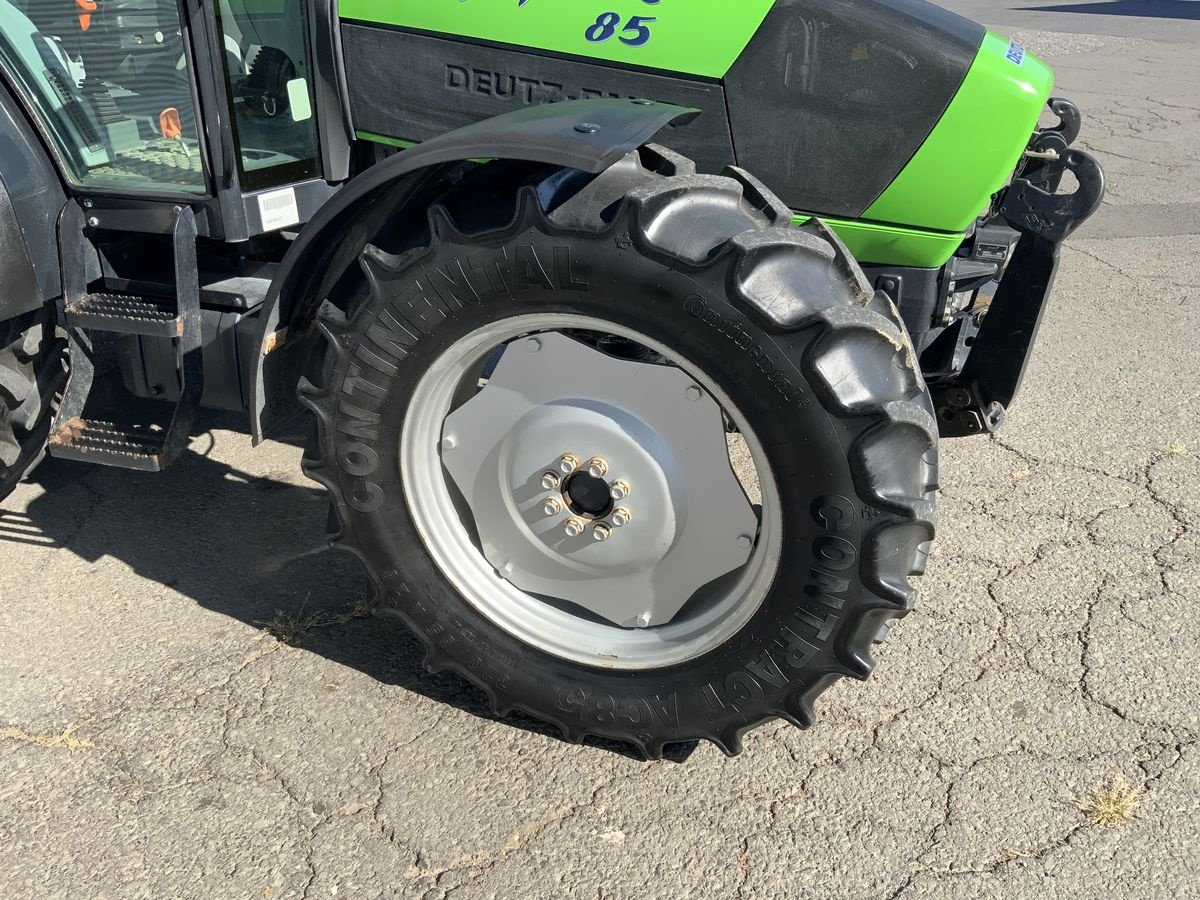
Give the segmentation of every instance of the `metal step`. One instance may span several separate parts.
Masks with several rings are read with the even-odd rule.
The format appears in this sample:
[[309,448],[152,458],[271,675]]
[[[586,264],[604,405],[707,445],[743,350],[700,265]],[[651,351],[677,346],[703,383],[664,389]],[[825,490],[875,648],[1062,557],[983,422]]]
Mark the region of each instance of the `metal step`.
[[183,320],[176,310],[152,299],[133,295],[106,293],[87,293],[78,302],[65,306],[66,321],[71,326],[90,330],[160,337],[179,338],[183,333]]
[[163,453],[168,435],[167,431],[149,426],[121,425],[116,423],[72,418],[56,426],[49,440],[52,455],[57,458],[155,472],[164,468]]
[[[69,375],[51,430],[47,451],[54,457],[146,471],[161,471],[186,448],[203,388],[202,332],[196,250],[197,229],[194,211],[189,207],[174,206],[171,227],[174,262],[174,297],[158,301],[136,293],[88,291],[88,267],[84,247],[90,242],[92,228],[78,203],[68,203],[60,216],[58,229],[64,284],[63,309],[68,341]],[[91,336],[97,330],[171,339],[179,385],[178,397],[169,422],[156,426],[117,423],[91,418],[85,413],[95,376],[94,348]]]
[[[249,260],[244,260],[233,270],[209,268],[198,272],[201,308],[228,310],[251,310],[263,302],[279,267],[277,263]],[[105,290],[111,293],[156,298],[162,303],[170,303],[176,292],[175,283],[165,280],[137,279],[106,275]]]

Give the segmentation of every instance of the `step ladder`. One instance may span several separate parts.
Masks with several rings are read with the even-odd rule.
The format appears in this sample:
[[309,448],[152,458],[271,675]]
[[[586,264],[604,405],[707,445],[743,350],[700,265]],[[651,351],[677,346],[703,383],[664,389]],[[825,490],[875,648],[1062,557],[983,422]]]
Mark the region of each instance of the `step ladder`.
[[[157,217],[124,215],[96,218],[72,201],[59,218],[59,237],[64,285],[62,316],[68,335],[70,372],[63,396],[51,429],[48,450],[53,457],[146,471],[162,471],[186,448],[203,388],[202,341],[196,242],[197,230],[194,212],[189,206],[177,206],[173,219],[163,228],[170,228],[173,244],[175,296],[170,299],[107,291],[89,292],[86,249],[90,234],[98,227],[113,231],[150,232]],[[96,331],[172,338],[181,392],[166,425],[84,419],[84,409],[92,389],[95,373],[92,335]]]

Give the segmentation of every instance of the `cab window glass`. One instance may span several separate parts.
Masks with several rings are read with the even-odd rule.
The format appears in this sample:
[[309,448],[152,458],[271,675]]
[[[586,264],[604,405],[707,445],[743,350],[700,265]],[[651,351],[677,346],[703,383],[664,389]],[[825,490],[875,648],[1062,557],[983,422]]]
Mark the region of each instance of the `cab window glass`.
[[305,17],[300,9],[284,0],[219,0],[217,7],[218,24],[224,51],[224,62],[243,187],[251,190],[312,177],[318,174],[317,136],[311,101],[311,73]]
[[39,118],[61,158],[67,178],[79,186],[136,191],[205,193],[206,187],[195,107],[185,52],[178,5],[172,0],[0,0],[0,62]]

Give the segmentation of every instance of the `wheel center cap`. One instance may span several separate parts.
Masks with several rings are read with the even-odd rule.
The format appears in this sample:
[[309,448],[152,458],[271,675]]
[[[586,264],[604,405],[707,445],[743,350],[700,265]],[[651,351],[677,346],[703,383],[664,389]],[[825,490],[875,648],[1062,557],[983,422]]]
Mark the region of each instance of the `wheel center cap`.
[[574,513],[596,519],[605,517],[615,508],[608,482],[587,472],[578,472],[569,476],[564,484],[563,492],[567,499],[569,508]]

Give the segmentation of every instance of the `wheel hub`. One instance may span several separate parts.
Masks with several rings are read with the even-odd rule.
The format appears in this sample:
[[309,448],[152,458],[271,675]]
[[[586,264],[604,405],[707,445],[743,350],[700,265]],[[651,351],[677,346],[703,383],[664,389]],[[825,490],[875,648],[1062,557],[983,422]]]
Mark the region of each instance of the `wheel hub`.
[[613,510],[613,501],[610,495],[610,488],[607,482],[586,472],[578,472],[571,475],[564,484],[563,493],[569,507],[575,514],[592,519],[604,518]]
[[730,466],[720,406],[679,368],[611,357],[564,335],[552,332],[509,345],[484,389],[444,420],[442,461],[470,508],[485,558],[509,582],[525,592],[571,603],[618,626],[640,628],[668,624],[701,587],[745,565],[754,549],[758,521]]

